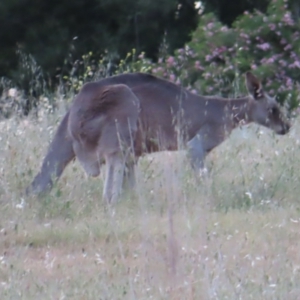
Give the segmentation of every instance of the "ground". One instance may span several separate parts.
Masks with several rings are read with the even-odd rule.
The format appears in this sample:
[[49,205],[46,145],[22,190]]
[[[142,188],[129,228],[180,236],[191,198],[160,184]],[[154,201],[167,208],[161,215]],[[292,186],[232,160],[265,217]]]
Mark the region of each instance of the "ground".
[[207,163],[209,175],[197,180],[187,164],[184,152],[155,154],[142,159],[138,167],[138,187],[135,193],[127,193],[115,207],[107,207],[102,200],[102,178],[88,179],[77,162],[70,164],[61,179],[50,194],[40,199],[36,197],[22,197],[21,193],[30,182],[39,168],[48,144],[63,113],[59,111],[53,116],[44,115],[40,120],[26,119],[13,119],[1,122],[0,153],[0,291],[1,299],[212,299],[300,299],[300,171],[300,123],[295,119],[291,132],[286,136],[278,136],[266,129],[253,125],[235,131],[230,138],[208,156]]

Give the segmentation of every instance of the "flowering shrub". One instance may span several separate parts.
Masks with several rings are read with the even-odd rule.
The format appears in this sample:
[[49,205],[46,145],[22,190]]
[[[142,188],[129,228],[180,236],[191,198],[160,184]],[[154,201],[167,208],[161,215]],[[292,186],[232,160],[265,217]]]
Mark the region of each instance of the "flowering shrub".
[[239,45],[241,50],[238,53],[237,58],[240,70],[244,70],[250,68],[259,74],[264,80],[266,86],[272,95],[277,93],[278,101],[282,103],[286,102],[292,108],[296,107],[299,101],[298,97],[299,87],[297,81],[300,77],[300,26],[293,19],[291,13],[288,9],[286,0],[273,0],[270,4],[266,15],[258,12],[254,14],[245,13],[234,25],[235,30],[240,29]]
[[193,34],[191,42],[186,45],[184,49],[177,50],[174,55],[162,59],[151,68],[152,73],[162,76],[175,82],[180,82],[203,94],[220,94],[224,96],[237,95],[245,92],[244,87],[241,83],[242,75],[246,70],[253,70],[262,80],[271,95],[276,95],[279,102],[286,105],[290,109],[297,107],[299,102],[299,85],[297,81],[300,77],[300,23],[296,23],[288,9],[286,0],[271,0],[266,14],[256,11],[252,13],[245,12],[230,28],[221,24],[213,14],[206,14],[202,16],[197,29]]

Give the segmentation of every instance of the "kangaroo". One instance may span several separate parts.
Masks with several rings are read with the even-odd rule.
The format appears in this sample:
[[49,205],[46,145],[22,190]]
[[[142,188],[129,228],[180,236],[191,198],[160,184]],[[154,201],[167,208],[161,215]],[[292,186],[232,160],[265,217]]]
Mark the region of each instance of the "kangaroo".
[[34,193],[41,193],[51,189],[54,180],[58,180],[67,164],[76,157],[79,161],[88,175],[93,176],[99,176],[101,164],[106,163],[106,170],[103,197],[107,202],[115,202],[121,194],[124,176],[132,188],[135,183],[134,169],[139,157],[145,154],[160,151],[176,151],[182,146],[187,149],[192,168],[197,171],[204,167],[204,159],[207,154],[226,139],[234,128],[253,122],[271,129],[278,134],[286,134],[290,128],[290,124],[285,118],[277,102],[264,91],[261,83],[251,72],[247,72],[245,76],[246,84],[249,94],[245,97],[230,99],[220,97],[195,95],[182,87],[151,75],[142,73],[129,73],[106,78],[96,82],[86,83],[75,98],[70,108],[59,125],[53,140],[43,161],[41,170],[27,189],[27,194]]

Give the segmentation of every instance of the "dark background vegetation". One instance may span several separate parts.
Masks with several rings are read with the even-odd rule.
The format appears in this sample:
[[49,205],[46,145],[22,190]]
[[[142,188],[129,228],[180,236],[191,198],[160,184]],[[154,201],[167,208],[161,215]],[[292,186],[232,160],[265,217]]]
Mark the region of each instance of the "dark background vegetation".
[[67,69],[78,59],[88,52],[92,52],[96,57],[106,52],[115,57],[122,57],[134,48],[139,52],[145,51],[150,58],[157,59],[159,46],[165,35],[171,51],[182,46],[189,38],[190,34],[197,25],[198,17],[197,10],[194,5],[194,1],[186,0],[162,0],[158,1],[148,0],[54,0],[50,1],[28,0],[1,0],[0,9],[0,21],[1,25],[0,38],[1,42],[0,57],[0,76],[13,76],[18,67],[19,60],[17,50],[33,55],[37,62],[50,77],[60,74],[62,70]]
[[[213,12],[221,23],[230,27],[236,19],[246,11],[253,11],[257,10],[265,12],[271,0],[203,0],[199,8],[194,0],[71,0],[43,0],[0,0],[0,7],[0,77],[9,79],[28,96],[38,97],[38,89],[30,90],[33,81],[38,81],[41,77],[43,82],[40,86],[46,86],[50,89],[54,89],[64,76],[72,71],[80,72],[80,68],[74,70],[74,66],[86,53],[91,53],[91,58],[98,60],[104,55],[115,62],[123,58],[134,49],[137,57],[141,52],[145,52],[145,56],[154,62],[158,60],[162,43],[168,45],[166,52],[171,55],[174,51],[190,41],[193,32],[203,17],[208,13]],[[295,18],[299,18],[300,6],[297,0],[289,0],[289,5]]]
[[[169,47],[170,52],[182,46],[189,40],[191,32],[196,28],[200,16],[193,0],[162,0],[158,1],[148,0],[54,0],[50,1],[28,0],[0,0],[0,22],[1,26],[0,37],[1,42],[0,55],[0,76],[15,77],[19,63],[18,50],[31,54],[46,73],[52,78],[60,73],[83,55],[91,51],[95,56],[99,56],[107,51],[116,57],[123,57],[134,48],[139,52],[144,51],[147,56],[155,60],[158,56],[159,47],[164,37]],[[241,14],[246,10],[260,9],[265,10],[269,0],[243,0],[239,1],[231,0],[205,0],[203,4],[206,12],[214,11],[221,21],[229,25]]]

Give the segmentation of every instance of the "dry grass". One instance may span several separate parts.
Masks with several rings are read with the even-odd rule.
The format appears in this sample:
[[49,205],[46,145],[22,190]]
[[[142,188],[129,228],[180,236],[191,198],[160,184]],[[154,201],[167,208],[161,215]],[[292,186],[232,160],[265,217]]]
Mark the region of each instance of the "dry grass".
[[87,179],[77,162],[70,165],[51,194],[41,199],[34,198],[21,199],[20,193],[32,179],[38,169],[56,125],[62,114],[58,113],[55,117],[46,117],[35,123],[30,120],[1,122],[0,170],[0,299],[300,299],[300,187],[299,183],[300,151],[300,125],[297,120],[290,135],[279,137],[262,128],[251,126],[243,130],[237,129],[231,138],[210,154],[207,161],[211,175],[197,182],[192,175],[183,153],[162,153],[146,157],[141,160],[138,170],[138,188],[135,194],[128,194],[112,209],[105,207],[101,199],[102,183],[100,179]]

